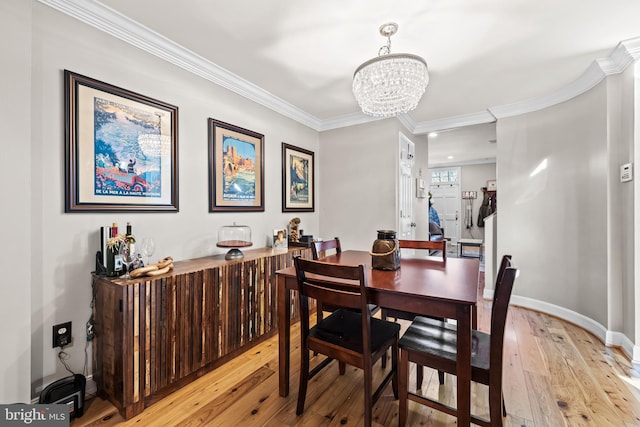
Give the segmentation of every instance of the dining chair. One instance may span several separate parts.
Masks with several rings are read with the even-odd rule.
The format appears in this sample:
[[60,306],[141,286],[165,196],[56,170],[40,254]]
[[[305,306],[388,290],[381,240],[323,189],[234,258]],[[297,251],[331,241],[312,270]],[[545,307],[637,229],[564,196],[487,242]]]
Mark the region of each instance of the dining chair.
[[[330,252],[337,254],[341,253],[341,245],[339,237],[334,237],[333,239],[313,242],[311,247],[312,251],[312,259],[317,260],[323,258]],[[317,303],[316,318],[318,324],[322,319],[325,311],[329,312],[334,311],[333,307],[324,305],[318,301]],[[373,315],[379,311],[380,307],[371,303],[369,306]]]
[[[400,249],[408,249],[424,251],[430,256],[446,264],[446,240],[433,241],[417,240],[407,240],[399,239],[399,245]],[[411,312],[395,309],[382,308],[381,313],[381,319],[386,320],[392,318],[412,321],[417,315]],[[416,375],[417,387],[420,388],[423,380],[423,371],[419,366],[416,371]],[[444,384],[444,372],[440,371],[438,372],[440,384]],[[382,366],[386,367],[386,357],[383,357]],[[442,320],[442,318],[436,318]]]
[[333,251],[336,253],[341,253],[341,246],[339,237],[334,237],[333,239],[313,242],[311,247],[312,251],[312,256],[315,261],[326,256],[327,251]]
[[[471,380],[489,386],[489,420],[472,414],[472,423],[484,426],[502,426],[506,412],[502,390],[504,334],[510,298],[518,269],[511,267],[511,256],[505,255],[502,259],[501,270],[496,280],[491,311],[490,333],[472,329],[472,355]],[[426,366],[452,374],[456,374],[457,342],[457,330],[455,325],[427,317],[417,316],[399,341],[400,352],[399,375],[399,427],[405,426],[407,418],[409,400],[422,404],[451,415],[457,415],[457,409],[438,401],[409,391],[409,363],[413,362],[420,366]]]
[[[372,317],[368,304],[366,292],[367,280],[364,265],[341,265],[295,257],[294,261],[298,286],[301,324],[300,328],[301,344],[301,354],[299,387],[296,414],[303,414],[308,382],[334,359],[339,361],[342,366],[348,364],[364,370],[364,416],[365,426],[370,426],[372,419],[372,408],[386,386],[391,380],[394,397],[398,397],[397,366],[397,357],[400,326],[396,323],[385,321]],[[328,316],[311,328],[309,320],[309,298],[324,302],[338,308]],[[377,388],[373,391],[373,365],[390,347],[392,352],[392,366],[381,381]],[[311,351],[327,356],[310,371],[310,355]]]

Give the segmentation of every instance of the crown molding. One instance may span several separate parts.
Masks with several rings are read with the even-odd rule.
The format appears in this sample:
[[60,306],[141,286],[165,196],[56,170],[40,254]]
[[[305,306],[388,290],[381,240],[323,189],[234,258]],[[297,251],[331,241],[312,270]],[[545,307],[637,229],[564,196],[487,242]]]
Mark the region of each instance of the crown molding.
[[311,128],[320,131],[322,122],[317,118],[252,83],[215,64],[161,35],[104,5],[97,1],[77,0],[38,0],[39,2],[66,14],[177,66],[240,95]]
[[[381,119],[365,115],[360,112],[322,120],[304,111],[269,92],[192,52],[165,37],[138,23],[95,0],[37,0],[41,3],[66,14],[177,66],[319,132],[372,122]],[[569,100],[589,90],[609,75],[620,73],[640,57],[640,37],[620,42],[609,57],[595,60],[583,74],[573,82],[547,95],[489,108],[485,111],[416,123],[411,116],[406,114],[398,117],[402,124],[413,134],[418,135],[436,131],[493,122],[499,119],[540,110]]]
[[556,105],[576,97],[588,91],[608,76],[623,72],[627,67],[635,62],[640,56],[640,37],[620,42],[609,57],[596,59],[578,79],[550,94],[496,107],[490,107],[489,112],[499,119],[536,111]]
[[495,122],[497,118],[487,110],[463,115],[447,117],[430,121],[418,123],[414,129],[414,134],[427,134],[434,131],[439,131],[456,128],[480,124]]

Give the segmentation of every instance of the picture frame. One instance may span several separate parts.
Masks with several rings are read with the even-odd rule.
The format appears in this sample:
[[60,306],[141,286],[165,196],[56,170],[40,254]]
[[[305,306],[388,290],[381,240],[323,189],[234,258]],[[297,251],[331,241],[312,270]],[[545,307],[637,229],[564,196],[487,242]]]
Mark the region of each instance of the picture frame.
[[288,246],[288,241],[287,230],[285,229],[274,229],[273,232],[272,248],[287,248]]
[[315,190],[314,171],[315,173],[314,156],[314,152],[282,142],[282,212],[314,212]]
[[209,148],[209,212],[241,212],[264,211],[264,135],[256,132],[211,118],[208,120]]
[[65,114],[65,212],[178,212],[178,107],[68,70],[64,70]]

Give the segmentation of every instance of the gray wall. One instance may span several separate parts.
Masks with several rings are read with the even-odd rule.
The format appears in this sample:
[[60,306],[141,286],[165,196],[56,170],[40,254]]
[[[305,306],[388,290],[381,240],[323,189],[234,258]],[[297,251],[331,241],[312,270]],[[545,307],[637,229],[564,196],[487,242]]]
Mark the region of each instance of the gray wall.
[[0,51],[3,67],[0,89],[3,101],[0,105],[0,113],[3,135],[2,140],[3,166],[0,170],[0,180],[5,190],[0,215],[0,236],[3,243],[0,247],[0,265],[3,275],[0,291],[0,322],[3,326],[4,340],[0,354],[0,403],[30,402],[30,357],[32,353],[32,335],[39,334],[40,322],[31,320],[31,281],[41,275],[32,263],[32,257],[39,257],[42,253],[38,243],[37,235],[32,235],[32,220],[37,226],[38,216],[32,216],[32,211],[41,208],[30,192],[32,179],[31,114],[32,103],[31,82],[31,20],[32,2],[23,0],[8,0],[0,2]]
[[[42,385],[68,374],[57,358],[57,351],[51,347],[52,325],[66,321],[73,321],[73,345],[64,349],[71,357],[69,364],[74,371],[82,373],[85,356],[84,326],[90,315],[91,281],[95,253],[99,248],[98,227],[116,222],[122,226],[130,220],[138,237],[153,236],[157,242],[156,257],[171,256],[178,260],[225,252],[215,246],[219,227],[234,222],[251,226],[254,247],[264,246],[273,229],[285,227],[292,216],[299,216],[306,231],[315,235],[319,231],[318,212],[294,214],[281,212],[281,142],[287,143],[317,152],[319,136],[317,132],[92,28],[37,2],[13,0],[0,5],[0,26],[3,35],[2,53],[11,60],[2,80],[7,102],[3,103],[5,160],[10,159],[2,169],[4,182],[16,185],[10,196],[11,209],[2,209],[4,241],[12,244],[2,246],[5,277],[2,289],[2,313],[4,324],[11,324],[11,345],[5,345],[2,354],[3,379],[0,385],[0,402],[29,401]],[[72,213],[64,214],[64,113],[63,69],[72,71],[179,106],[179,213]],[[207,121],[210,117],[265,134],[265,213],[208,213]],[[322,166],[316,159],[316,172]]]
[[[607,325],[607,167],[607,136],[606,85],[601,83],[589,92],[567,102],[540,111],[498,120],[497,128],[498,146],[497,177],[499,193],[498,206],[498,256],[509,252],[521,272],[513,294],[549,303],[577,312],[603,325]],[[530,174],[546,159],[547,167],[534,176]]]
[[376,230],[383,229],[396,230],[396,205],[395,192],[398,170],[399,125],[396,119],[387,119],[367,124],[323,132],[320,137],[320,157],[323,171],[319,179],[321,207],[320,220],[321,237],[325,239],[340,236],[343,248],[369,250],[377,235]]

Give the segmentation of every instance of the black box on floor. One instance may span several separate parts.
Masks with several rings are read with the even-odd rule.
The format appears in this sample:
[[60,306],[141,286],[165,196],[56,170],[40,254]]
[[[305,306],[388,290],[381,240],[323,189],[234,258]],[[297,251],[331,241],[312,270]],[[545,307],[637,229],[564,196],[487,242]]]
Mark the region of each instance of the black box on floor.
[[63,404],[67,405],[69,409],[70,419],[81,417],[83,415],[85,395],[86,379],[82,374],[76,374],[75,375],[58,380],[54,382],[45,388],[40,395],[39,402],[41,404],[53,403],[54,404]]

